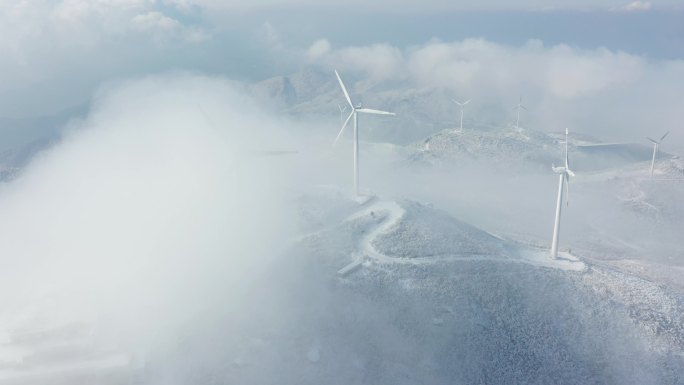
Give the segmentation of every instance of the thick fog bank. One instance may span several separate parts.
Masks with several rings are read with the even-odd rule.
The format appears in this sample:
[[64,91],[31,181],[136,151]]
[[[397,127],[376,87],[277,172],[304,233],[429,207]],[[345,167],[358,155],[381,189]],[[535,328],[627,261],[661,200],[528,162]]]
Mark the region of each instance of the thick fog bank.
[[51,329],[74,323],[85,324],[128,350],[140,350],[171,337],[198,312],[211,308],[216,300],[244,301],[243,287],[291,241],[294,231],[292,195],[299,171],[292,157],[271,155],[269,151],[297,149],[287,134],[287,123],[266,115],[227,80],[183,74],[171,74],[109,84],[98,91],[87,119],[70,123],[62,142],[38,156],[17,179],[0,187],[0,254],[3,268],[0,274],[0,335],[3,342],[11,341],[14,332]]

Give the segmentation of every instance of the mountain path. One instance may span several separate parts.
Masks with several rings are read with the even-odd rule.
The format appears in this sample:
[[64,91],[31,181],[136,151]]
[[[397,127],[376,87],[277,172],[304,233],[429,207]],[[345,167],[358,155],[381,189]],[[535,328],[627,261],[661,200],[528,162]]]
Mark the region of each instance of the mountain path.
[[523,263],[538,266],[575,271],[583,271],[587,269],[586,265],[573,255],[561,252],[559,258],[554,260],[549,257],[547,252],[538,250],[520,250],[520,258],[494,257],[487,255],[477,255],[469,256],[449,255],[425,257],[397,257],[384,254],[376,249],[373,243],[380,236],[388,233],[393,227],[399,223],[406,213],[405,209],[395,201],[384,200],[378,197],[370,197],[362,203],[362,209],[345,218],[345,222],[352,221],[379,213],[386,213],[387,215],[359,240],[357,252],[352,255],[353,261],[338,271],[338,275],[346,275],[364,265],[368,265],[367,261],[373,261],[381,264],[418,265],[425,265],[443,262],[470,261],[487,261],[517,263]]

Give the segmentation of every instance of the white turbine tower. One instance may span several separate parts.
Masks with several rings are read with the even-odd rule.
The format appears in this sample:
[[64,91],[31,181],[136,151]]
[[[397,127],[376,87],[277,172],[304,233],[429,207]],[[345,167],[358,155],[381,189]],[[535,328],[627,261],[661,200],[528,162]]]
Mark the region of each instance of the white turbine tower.
[[569,194],[569,178],[576,176],[569,166],[568,153],[568,130],[566,127],[565,154],[565,167],[558,167],[552,166],[552,170],[559,175],[559,182],[557,202],[556,208],[554,228],[551,249],[551,255],[554,260],[557,256],[558,250],[558,242],[560,227],[561,208],[562,204],[563,192],[564,183],[566,190],[566,206]]
[[528,111],[528,110],[522,103],[522,97],[520,97],[518,105],[513,109],[517,109],[517,115],[516,128],[519,128],[520,114],[521,109]]
[[355,196],[359,195],[358,183],[359,177],[359,171],[358,162],[359,164],[358,149],[359,144],[358,137],[358,114],[360,113],[380,115],[395,115],[394,113],[371,109],[366,108],[362,108],[361,104],[355,106],[352,101],[346,88],[338,72],[335,69],[335,74],[338,80],[346,100],[351,108],[351,112],[347,119],[344,122],[334,142],[336,144],[352,117],[354,118],[354,145],[353,150],[354,184],[354,190]]
[[651,166],[650,171],[650,176],[653,177],[654,170],[654,166],[657,154],[659,150],[659,146],[662,141],[669,133],[669,131],[668,131],[657,141],[653,139],[647,137],[648,140],[654,144],[653,154]]
[[468,104],[471,100],[468,100],[462,103],[456,100],[452,99],[453,102],[460,106],[460,128],[462,131],[463,127],[463,120],[464,110],[464,106]]
[[345,111],[347,110],[347,106],[346,105],[344,106],[338,104],[338,107],[340,111],[340,124],[343,124],[344,120],[344,116],[343,116]]

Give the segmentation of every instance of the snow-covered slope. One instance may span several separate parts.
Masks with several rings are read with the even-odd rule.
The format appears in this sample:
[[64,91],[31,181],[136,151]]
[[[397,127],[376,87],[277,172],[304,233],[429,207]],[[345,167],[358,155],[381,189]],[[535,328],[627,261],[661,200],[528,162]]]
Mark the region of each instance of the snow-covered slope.
[[425,164],[440,165],[452,165],[456,163],[468,165],[479,164],[485,164],[508,169],[519,169],[532,168],[539,171],[557,161],[560,147],[555,139],[547,135],[522,129],[509,128],[507,129],[475,130],[462,130],[446,129],[429,137],[416,146],[416,152],[410,157],[411,161]]
[[[482,165],[493,166],[504,171],[519,171],[548,172],[552,163],[561,164],[563,155],[564,137],[558,134],[551,134],[523,128],[509,127],[491,127],[481,126],[477,128],[446,129],[430,136],[414,145],[414,151],[409,161],[420,164],[452,167],[456,164],[467,165]],[[603,145],[595,139],[574,135],[570,137],[569,152],[574,170],[582,172],[593,172],[619,167],[649,160],[651,155],[647,146],[632,143],[610,144]]]
[[[251,302],[227,311],[225,319],[218,320],[200,336],[193,336],[177,354],[177,364],[185,358],[212,356],[211,362],[175,366],[175,378],[202,383],[272,383],[274,378],[281,384],[435,384],[454,383],[677,384],[684,380],[682,297],[645,280],[591,265],[579,270],[529,263],[523,255],[529,250],[481,231],[424,205],[375,198],[359,206],[346,199],[337,201],[313,195],[300,201],[308,220],[328,224],[304,237],[272,271],[262,278],[268,285],[256,281]],[[341,277],[335,271],[359,257],[366,259],[361,267]],[[236,329],[220,332],[229,324]],[[206,341],[220,341],[208,348]],[[442,258],[451,251],[453,258]]]
[[[332,187],[320,188],[298,198],[302,234],[284,254],[246,286],[207,300],[206,310],[193,316],[192,325],[180,325],[177,333],[163,338],[163,343],[141,352],[130,349],[130,340],[111,338],[106,318],[35,331],[5,333],[0,349],[5,354],[0,369],[0,383],[15,384],[74,383],[111,384],[151,383],[348,384],[392,385],[461,383],[594,384],[680,384],[684,379],[684,298],[681,294],[640,278],[582,260],[565,252],[557,262],[550,259],[547,252],[497,237],[429,206],[410,201],[373,197],[355,202]],[[360,259],[359,267],[342,275],[337,271]]]
[[[403,84],[394,83],[390,84],[368,81],[358,81],[347,74],[342,74],[354,102],[369,107],[396,112],[401,119],[373,117],[373,123],[364,126],[364,135],[368,140],[378,142],[387,142],[404,145],[409,144],[454,124],[456,118],[454,105],[448,92],[438,89],[414,89]],[[300,119],[307,120],[319,118],[330,121],[334,125],[338,125],[339,113],[338,106],[347,104],[333,73],[306,69],[293,74],[264,80],[248,87],[249,92],[263,100],[276,105],[282,110]]]

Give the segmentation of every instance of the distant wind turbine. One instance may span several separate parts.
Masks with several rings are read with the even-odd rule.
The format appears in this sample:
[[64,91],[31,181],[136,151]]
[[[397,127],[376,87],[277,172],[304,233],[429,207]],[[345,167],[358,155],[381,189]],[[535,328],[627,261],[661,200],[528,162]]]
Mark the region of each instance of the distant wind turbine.
[[566,128],[565,137],[566,135],[565,144],[565,167],[558,167],[552,166],[552,170],[559,175],[559,184],[554,227],[551,250],[551,255],[554,260],[557,256],[558,250],[558,242],[560,227],[561,208],[562,204],[563,192],[564,183],[566,190],[566,205],[568,204],[569,188],[569,183],[570,177],[574,177],[575,173],[570,169],[568,155],[568,129]]
[[340,111],[340,124],[343,124],[344,120],[344,113],[347,109],[347,106],[345,105],[343,106],[338,104],[338,107]]
[[516,109],[517,109],[517,115],[516,128],[519,128],[520,114],[521,109],[528,111],[528,110],[522,103],[522,97],[520,97],[519,102],[516,107],[513,108]]
[[346,100],[351,108],[351,112],[347,119],[344,122],[334,142],[334,146],[341,136],[352,117],[354,118],[354,142],[353,153],[354,175],[354,192],[357,197],[359,194],[358,182],[359,178],[359,169],[358,165],[359,161],[358,152],[358,147],[359,143],[358,138],[358,114],[360,113],[382,115],[395,115],[394,113],[366,108],[362,108],[362,104],[354,105],[344,84],[338,72],[335,69],[335,74],[343,92]]
[[462,131],[463,127],[463,120],[464,110],[464,106],[468,104],[471,100],[468,100],[462,103],[456,100],[452,99],[453,102],[460,106],[460,128]]
[[651,166],[650,171],[650,176],[653,177],[654,170],[654,166],[657,154],[659,150],[659,146],[662,141],[669,133],[669,131],[668,131],[658,140],[657,141],[653,139],[647,137],[648,140],[654,144],[653,154]]

